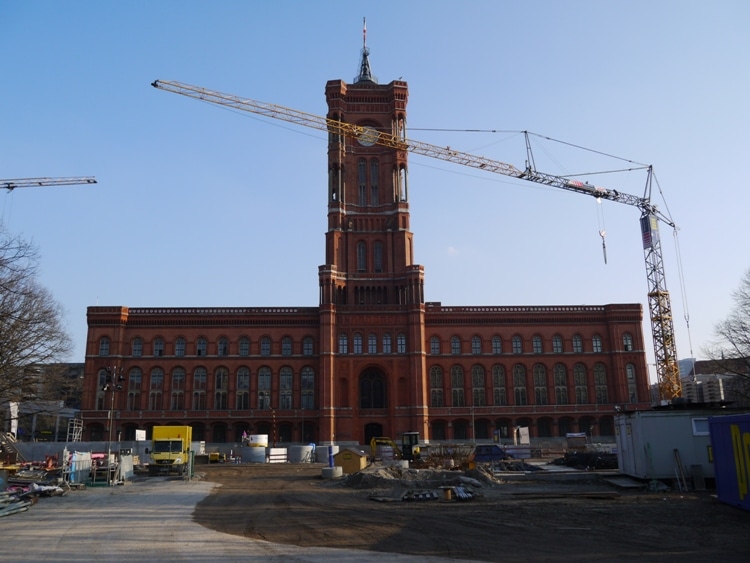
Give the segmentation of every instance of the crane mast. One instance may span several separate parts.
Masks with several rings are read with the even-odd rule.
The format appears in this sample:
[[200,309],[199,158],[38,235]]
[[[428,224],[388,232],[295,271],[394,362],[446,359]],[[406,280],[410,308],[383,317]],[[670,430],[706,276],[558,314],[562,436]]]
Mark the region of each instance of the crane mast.
[[151,85],[156,88],[221,106],[228,107],[326,132],[330,135],[354,138],[366,138],[370,143],[462,165],[492,173],[499,174],[636,207],[642,211],[640,219],[648,285],[648,303],[655,353],[658,386],[661,399],[670,400],[681,396],[681,382],[678,368],[670,297],[667,290],[658,227],[661,221],[675,229],[674,222],[649,201],[652,170],[649,166],[646,194],[641,197],[593,185],[578,180],[537,171],[529,164],[522,170],[511,164],[411,139],[386,131],[381,131],[277,105],[223,93],[175,81],[156,80]]
[[94,177],[69,177],[57,178],[42,177],[38,178],[4,179],[0,179],[0,187],[11,191],[17,188],[28,187],[48,186],[67,185],[89,184],[98,183]]

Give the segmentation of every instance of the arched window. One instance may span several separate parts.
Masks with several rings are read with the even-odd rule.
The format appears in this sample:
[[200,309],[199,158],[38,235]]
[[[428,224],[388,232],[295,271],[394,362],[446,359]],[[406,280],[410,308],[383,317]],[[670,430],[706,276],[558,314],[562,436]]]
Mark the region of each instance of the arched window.
[[197,339],[196,346],[196,355],[201,356],[205,356],[207,353],[207,341],[206,339],[201,337]]
[[293,391],[293,375],[291,367],[282,367],[279,373],[279,409],[292,409],[293,407],[292,401]]
[[132,368],[129,373],[128,384],[128,404],[127,406],[128,410],[140,410],[141,398],[142,372],[140,368]]
[[540,364],[536,364],[533,368],[533,376],[535,392],[535,404],[540,405],[544,405],[548,404],[546,369],[544,365]]
[[471,375],[472,379],[472,406],[486,406],[485,383],[485,372],[483,367],[477,364],[472,367]]
[[453,366],[451,369],[451,384],[452,406],[455,407],[461,407],[465,406],[464,393],[464,377],[463,368],[460,366]]
[[520,364],[516,364],[513,368],[514,397],[516,406],[522,406],[527,404],[526,375],[526,368]]
[[178,337],[175,342],[175,356],[184,356],[186,352],[186,342],[184,338]]
[[565,366],[560,363],[554,364],[553,373],[555,388],[555,398],[556,404],[561,405],[569,404],[568,403],[567,372]]
[[301,382],[302,388],[301,393],[301,408],[306,409],[314,409],[314,392],[315,388],[314,383],[314,372],[312,368],[308,366],[302,368],[301,373]]
[[357,270],[360,272],[366,272],[366,265],[367,261],[366,256],[366,245],[364,241],[357,242]]
[[206,410],[206,397],[207,375],[206,368],[200,367],[195,369],[193,379],[193,393],[192,410]]
[[625,351],[631,351],[634,349],[633,344],[633,338],[631,334],[626,332],[623,336],[623,347]]
[[492,367],[493,389],[493,404],[496,406],[503,406],[507,405],[506,378],[505,369],[502,365],[496,364]]
[[576,404],[588,404],[588,389],[586,381],[586,369],[584,365],[580,363],[576,363],[573,368],[573,375],[575,388],[576,400]]
[[143,350],[141,337],[137,337],[132,340],[132,356],[137,357],[142,356]]
[[246,367],[240,367],[237,372],[237,379],[236,406],[237,410],[246,410],[250,408],[249,401],[250,379],[250,370]]
[[597,405],[598,404],[605,404],[609,403],[606,369],[603,363],[596,363],[593,370]]
[[391,333],[384,333],[382,340],[382,352],[385,354],[392,354],[392,348]]
[[185,383],[185,371],[182,367],[173,368],[172,375],[171,395],[170,406],[170,410],[183,410],[185,407],[184,401]]
[[261,367],[258,371],[258,409],[263,410],[271,409],[271,370],[267,367]]
[[481,354],[482,353],[481,338],[478,336],[473,336],[471,342],[472,350],[472,354],[477,355]]
[[271,356],[271,339],[268,337],[262,337],[260,341],[260,352],[261,356]]
[[358,354],[362,354],[363,350],[363,338],[361,333],[355,332],[353,339],[353,353]]
[[397,353],[401,354],[405,354],[406,352],[406,335],[402,333],[398,333],[397,336]]
[[523,353],[523,349],[522,340],[520,336],[513,336],[512,341],[512,352],[515,354],[519,354]]
[[386,408],[386,392],[385,381],[382,374],[374,370],[367,370],[360,377],[360,408],[365,409],[379,409]]
[[367,206],[367,168],[365,159],[358,159],[358,205],[363,206]]
[[302,344],[303,348],[303,356],[312,356],[314,353],[314,345],[313,338],[308,336],[303,338]]
[[348,337],[346,333],[339,334],[339,338],[338,353],[341,354],[348,354]]
[[160,410],[162,407],[162,397],[164,378],[164,371],[160,368],[153,368],[150,377],[149,402],[148,410]]
[[375,206],[379,205],[379,163],[378,159],[372,159],[370,163],[370,182],[371,194],[370,205]]
[[497,355],[502,354],[502,340],[500,336],[496,335],[492,337],[492,353]]
[[532,339],[532,349],[534,354],[539,354],[543,353],[543,344],[541,336],[535,335]]
[[595,335],[592,339],[592,348],[594,353],[601,353],[602,351],[602,340],[600,336],[599,335]]
[[153,340],[153,356],[164,356],[164,340],[158,337]]
[[377,335],[373,333],[369,333],[368,336],[368,353],[371,354],[376,354],[377,352]]
[[376,241],[373,246],[374,269],[376,273],[383,273],[383,247],[381,242]]
[[574,335],[572,340],[573,352],[576,353],[582,353],[583,351],[582,337],[579,335]]
[[292,356],[292,338],[287,336],[282,338],[281,346],[282,348],[282,356]]
[[450,341],[451,345],[451,354],[454,355],[460,355],[461,351],[461,342],[459,337],[457,336],[453,336]]
[[226,368],[217,368],[215,375],[214,406],[215,410],[226,410],[228,407],[228,384],[229,374]]
[[430,354],[434,355],[438,355],[441,353],[440,350],[440,339],[436,336],[434,336],[430,338]]
[[554,353],[558,354],[563,353],[563,340],[561,336],[559,335],[554,335],[552,340],[553,352]]
[[221,337],[218,341],[217,350],[219,356],[227,356],[229,353],[229,342],[227,338]]
[[249,338],[245,337],[241,337],[238,343],[239,351],[239,355],[244,357],[249,356],[250,350],[250,342]]
[[629,402],[638,402],[637,392],[636,375],[636,370],[634,364],[626,364],[626,375],[628,387],[628,398]]
[[106,337],[101,337],[99,343],[99,356],[108,356],[110,352],[110,340]]
[[430,403],[431,407],[444,407],[443,396],[443,374],[441,366],[434,366],[430,368]]

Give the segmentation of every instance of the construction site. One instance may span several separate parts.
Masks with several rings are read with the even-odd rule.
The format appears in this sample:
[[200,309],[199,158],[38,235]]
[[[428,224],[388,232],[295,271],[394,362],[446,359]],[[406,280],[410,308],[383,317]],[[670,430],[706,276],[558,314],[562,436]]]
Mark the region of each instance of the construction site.
[[[382,85],[372,73],[363,20],[362,52],[354,81],[328,80],[325,116],[171,80],[155,79],[149,86],[256,119],[314,131],[326,143],[327,159],[321,190],[326,200],[325,262],[317,267],[317,302],[306,306],[159,306],[89,305],[85,313],[88,328],[76,407],[42,414],[41,399],[0,397],[8,422],[0,430],[0,558],[8,563],[34,561],[363,561],[572,561],[744,562],[750,560],[750,413],[723,399],[695,403],[684,394],[677,353],[672,302],[667,286],[660,228],[678,233],[667,206],[657,207],[651,196],[662,195],[651,165],[628,164],[644,174],[643,196],[586,181],[599,169],[574,176],[537,168],[529,132],[524,130],[524,167],[406,137],[407,82],[401,77]],[[647,291],[645,303],[442,305],[425,297],[425,268],[415,262],[407,175],[411,155],[550,192],[562,191],[636,211]],[[94,177],[3,179],[1,189],[98,183]],[[608,261],[603,222],[599,214],[602,262]],[[36,432],[43,414],[55,431]],[[34,377],[15,371],[41,388],[42,369]]]
[[[154,475],[137,456],[116,454],[117,469],[91,467],[86,475],[51,457],[44,462],[22,462],[0,469],[7,491],[0,493],[3,535],[4,561],[64,561],[117,560],[132,556],[134,536],[139,545],[158,545],[144,560],[175,561],[254,557],[318,561],[376,561],[386,554],[408,561],[473,560],[477,561],[580,560],[617,561],[637,559],[651,561],[746,561],[748,554],[746,534],[750,513],[717,501],[716,494],[694,482],[640,480],[621,474],[612,453],[595,447],[573,447],[569,452],[546,452],[547,458],[531,458],[529,449],[517,448],[513,454],[494,445],[453,444],[404,454],[404,445],[389,440],[376,443],[374,448],[319,448],[302,462],[271,458],[273,447],[246,446],[266,453],[260,462],[207,454],[187,470]],[[44,542],[31,541],[41,528],[46,532]]]

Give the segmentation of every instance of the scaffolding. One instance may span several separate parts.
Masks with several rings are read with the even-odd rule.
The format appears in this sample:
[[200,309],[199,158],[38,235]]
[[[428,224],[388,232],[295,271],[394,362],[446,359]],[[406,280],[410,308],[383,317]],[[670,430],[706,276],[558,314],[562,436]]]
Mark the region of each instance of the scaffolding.
[[82,438],[83,420],[79,418],[69,418],[66,442],[80,442]]

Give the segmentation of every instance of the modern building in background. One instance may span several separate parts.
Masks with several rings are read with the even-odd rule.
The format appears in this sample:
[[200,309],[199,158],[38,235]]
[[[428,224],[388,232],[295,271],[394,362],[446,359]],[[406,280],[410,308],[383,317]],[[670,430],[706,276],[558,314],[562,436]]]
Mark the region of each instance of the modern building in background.
[[331,133],[328,138],[327,185],[319,186],[328,203],[328,227],[324,238],[326,263],[319,267],[319,302],[314,306],[170,308],[89,307],[83,406],[84,440],[106,439],[113,429],[124,440],[133,439],[136,430],[165,424],[193,426],[194,439],[215,442],[238,442],[243,434],[269,434],[274,442],[369,443],[371,436],[399,437],[403,432],[418,431],[428,441],[511,440],[517,426],[527,426],[533,439],[561,437],[570,432],[613,437],[615,411],[651,408],[640,304],[614,304],[594,306],[451,306],[425,301],[424,267],[414,263],[414,235],[410,230],[408,152],[376,145],[373,131],[384,131],[406,139],[408,87],[401,79],[381,86],[372,74],[366,46],[359,75],[351,85],[337,79],[326,83],[327,117],[365,127],[357,140]]

